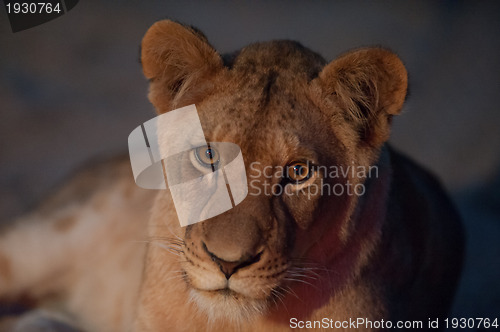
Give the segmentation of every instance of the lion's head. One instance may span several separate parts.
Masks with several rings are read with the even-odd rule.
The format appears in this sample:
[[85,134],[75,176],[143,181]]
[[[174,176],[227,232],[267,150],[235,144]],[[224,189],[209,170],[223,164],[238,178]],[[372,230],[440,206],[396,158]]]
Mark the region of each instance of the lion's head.
[[[150,227],[151,238],[155,240],[170,239],[167,247],[177,255],[162,254],[151,247],[147,259],[145,288],[180,283],[185,284],[186,299],[212,319],[225,318],[236,320],[270,312],[279,305],[284,296],[302,297],[309,287],[324,289],[320,284],[321,266],[340,259],[355,233],[354,216],[360,203],[361,189],[366,177],[359,175],[357,166],[368,168],[377,162],[382,145],[388,139],[392,115],[399,114],[406,95],[407,77],[403,64],[393,52],[378,48],[365,48],[350,52],[329,63],[319,56],[295,42],[283,41],[253,44],[229,56],[221,57],[198,30],[170,21],[160,21],[152,26],[143,39],[141,58],[144,74],[151,82],[149,97],[159,114],[190,104],[196,104],[207,142],[234,142],[242,149],[250,191],[245,200],[234,208],[209,220],[182,228],[178,224],[173,204],[167,191],[160,192],[156,200]],[[326,273],[338,273],[339,279],[352,273],[358,257],[350,258],[353,263],[339,263],[342,270]],[[145,301],[159,301],[151,291]],[[327,175],[337,165],[337,177]],[[329,188],[335,192],[322,193],[318,188]]]

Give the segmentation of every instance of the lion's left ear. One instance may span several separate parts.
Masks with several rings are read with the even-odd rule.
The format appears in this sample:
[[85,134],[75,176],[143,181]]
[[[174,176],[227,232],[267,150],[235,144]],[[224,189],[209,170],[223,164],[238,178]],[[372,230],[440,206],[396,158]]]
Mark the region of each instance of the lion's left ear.
[[360,133],[361,140],[376,148],[386,141],[389,137],[392,116],[400,113],[407,93],[407,72],[401,60],[393,52],[380,48],[364,48],[347,53],[328,64],[320,73],[318,79],[326,98],[333,98],[342,109],[347,120],[354,125],[356,130]]
[[147,32],[142,41],[141,48],[141,59],[144,75],[151,81],[149,97],[159,113],[167,112],[169,110],[201,101],[208,93],[210,86],[210,81],[223,67],[222,58],[208,42],[205,36],[197,29],[168,20],[163,20],[155,23]]

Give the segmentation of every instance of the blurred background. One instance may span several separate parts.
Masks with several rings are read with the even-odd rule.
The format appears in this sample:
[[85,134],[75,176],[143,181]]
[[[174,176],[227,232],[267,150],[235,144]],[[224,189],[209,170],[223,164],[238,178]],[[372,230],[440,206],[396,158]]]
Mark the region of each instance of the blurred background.
[[27,210],[79,166],[91,159],[104,157],[127,151],[127,136],[135,127],[154,116],[153,108],[147,100],[147,83],[142,74],[138,59],[140,41],[148,27],[158,19],[169,18],[198,27],[204,32],[214,47],[222,53],[233,51],[253,42],[275,39],[294,39],[331,60],[350,49],[362,46],[379,45],[390,48],[401,56],[410,74],[410,96],[402,114],[394,122],[392,144],[435,173],[450,192],[464,219],[468,242],[465,268],[453,312],[454,317],[500,317],[500,129],[500,5],[498,1],[461,1],[307,2],[269,1],[265,2],[167,1],[112,1],[82,0],[74,9],[57,19],[25,31],[12,34],[4,8],[0,8],[0,223],[6,224]]

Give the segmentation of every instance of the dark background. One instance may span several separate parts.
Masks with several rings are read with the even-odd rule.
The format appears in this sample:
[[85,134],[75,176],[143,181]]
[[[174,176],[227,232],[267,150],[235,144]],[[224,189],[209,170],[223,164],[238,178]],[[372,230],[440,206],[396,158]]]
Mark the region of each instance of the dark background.
[[138,62],[140,40],[149,26],[158,19],[171,18],[200,28],[221,53],[235,50],[251,42],[275,39],[295,39],[331,60],[344,51],[361,46],[380,45],[391,48],[401,56],[409,70],[411,94],[402,115],[395,120],[391,143],[437,174],[450,192],[464,219],[468,241],[465,269],[453,312],[456,317],[500,317],[500,122],[498,102],[500,93],[500,2],[421,1],[359,2],[265,2],[138,1],[104,2],[95,0],[82,0],[72,11],[53,21],[19,33],[12,33],[4,10],[0,7],[0,222],[7,223],[25,211],[76,168],[87,160],[127,151],[127,136],[133,128],[154,116],[153,109],[146,98],[147,85]]

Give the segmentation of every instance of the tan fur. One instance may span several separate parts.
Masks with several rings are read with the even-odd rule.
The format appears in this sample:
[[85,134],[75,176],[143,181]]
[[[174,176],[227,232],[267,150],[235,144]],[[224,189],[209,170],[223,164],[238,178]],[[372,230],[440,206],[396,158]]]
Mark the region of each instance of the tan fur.
[[75,224],[77,220],[76,219],[74,216],[66,216],[56,221],[55,225],[54,223],[54,227],[57,231],[64,232],[69,231]]
[[[2,235],[0,254],[10,263],[15,282],[0,277],[0,297],[13,298],[18,294],[28,293],[42,300],[49,295],[63,305],[72,323],[94,331],[124,331],[133,326],[135,331],[288,331],[291,317],[303,320],[365,318],[376,320],[426,319],[445,316],[450,305],[460,267],[462,244],[459,219],[440,187],[430,175],[386,145],[392,117],[400,113],[406,95],[407,77],[405,67],[395,54],[382,48],[366,48],[350,52],[329,63],[297,43],[284,41],[250,45],[225,62],[199,31],[170,21],[160,21],[152,26],[143,39],[141,59],[145,76],[151,81],[149,97],[160,114],[195,102],[208,142],[232,142],[239,145],[243,153],[249,181],[257,180],[244,201],[233,209],[206,221],[180,228],[169,190],[154,192],[135,188],[127,161],[113,162],[82,174],[39,210]],[[288,184],[294,195],[257,195],[254,191],[282,182],[278,168],[300,160],[310,161],[316,165],[378,166],[378,177],[373,179],[347,174],[342,179],[331,179],[318,172],[301,186]],[[363,196],[306,195],[306,190],[314,185],[345,183],[367,185]],[[263,176],[264,166],[273,166],[270,177]]]
[[5,280],[10,280],[11,278],[11,274],[10,263],[9,261],[4,255],[0,254],[0,273],[1,277]]

